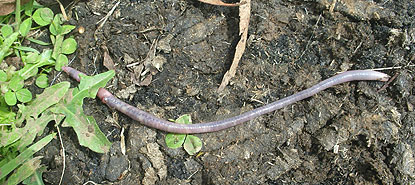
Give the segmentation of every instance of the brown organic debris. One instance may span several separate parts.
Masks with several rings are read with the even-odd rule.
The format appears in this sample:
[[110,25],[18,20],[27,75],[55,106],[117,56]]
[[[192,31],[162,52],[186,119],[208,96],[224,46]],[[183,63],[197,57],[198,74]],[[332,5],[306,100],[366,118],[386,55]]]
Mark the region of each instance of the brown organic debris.
[[229,83],[230,79],[234,77],[236,72],[236,69],[243,54],[246,46],[247,35],[248,31],[250,16],[251,1],[249,0],[241,0],[241,4],[244,3],[239,8],[240,21],[239,25],[239,29],[240,29],[239,33],[241,36],[240,40],[237,45],[234,57],[232,64],[230,68],[225,74],[222,80],[221,84],[218,89],[218,92],[222,91],[227,85]]
[[109,70],[115,70],[115,65],[111,57],[110,57],[108,48],[104,45],[102,47],[103,51],[104,49],[103,60],[103,65]]
[[[12,13],[15,9],[16,1],[14,0],[0,0],[0,16],[6,15]],[[21,5],[25,4],[31,0],[21,0]]]
[[201,2],[213,5],[224,6],[239,6],[243,4],[241,3],[234,3],[236,4],[229,3],[224,3],[223,1],[219,0],[198,0]]

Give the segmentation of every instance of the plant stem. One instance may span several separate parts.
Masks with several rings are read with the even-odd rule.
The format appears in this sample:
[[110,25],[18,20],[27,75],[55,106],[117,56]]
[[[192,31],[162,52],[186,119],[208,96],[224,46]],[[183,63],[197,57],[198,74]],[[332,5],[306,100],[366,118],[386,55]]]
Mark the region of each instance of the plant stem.
[[15,19],[17,24],[16,27],[16,31],[20,30],[19,29],[20,23],[21,22],[20,13],[21,5],[20,0],[16,0],[16,4],[15,15],[16,16]]

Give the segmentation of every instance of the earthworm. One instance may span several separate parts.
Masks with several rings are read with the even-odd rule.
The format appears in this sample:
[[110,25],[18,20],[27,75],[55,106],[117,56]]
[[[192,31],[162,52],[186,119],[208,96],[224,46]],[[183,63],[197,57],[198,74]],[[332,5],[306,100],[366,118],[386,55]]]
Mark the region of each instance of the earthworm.
[[[253,119],[259,116],[279,109],[314,95],[319,92],[335,85],[351,81],[373,80],[382,81],[386,81],[389,79],[389,75],[380,72],[369,70],[355,70],[342,73],[329,78],[309,88],[274,102],[241,114],[240,115],[222,120],[212,122],[195,124],[180,124],[167,121],[158,118],[153,115],[141,110],[122,101],[114,96],[108,91],[101,87],[96,95],[101,99],[101,101],[111,107],[123,113],[133,119],[149,127],[173,133],[181,133],[185,134],[194,133],[202,133],[219,131],[245,122]],[[81,72],[78,71],[70,67],[63,67],[62,69],[73,78],[79,81]]]

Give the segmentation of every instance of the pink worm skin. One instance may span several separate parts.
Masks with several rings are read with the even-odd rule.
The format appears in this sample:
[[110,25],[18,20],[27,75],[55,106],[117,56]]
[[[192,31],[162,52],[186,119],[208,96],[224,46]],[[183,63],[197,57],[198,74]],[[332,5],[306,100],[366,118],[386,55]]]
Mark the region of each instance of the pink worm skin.
[[[389,75],[380,72],[369,70],[354,70],[342,73],[329,78],[309,88],[269,104],[244,113],[240,115],[222,120],[212,122],[195,124],[179,124],[163,120],[126,103],[115,97],[108,91],[102,88],[100,88],[97,95],[102,101],[110,107],[115,109],[123,113],[133,119],[140,122],[146,126],[173,133],[182,133],[186,134],[193,133],[203,133],[219,131],[245,122],[253,119],[261,115],[277,110],[301,100],[310,97],[319,92],[335,85],[351,81],[361,81],[365,80],[378,81],[386,81],[389,79]],[[79,76],[80,72],[70,67],[63,67],[62,69],[72,77],[78,81],[80,80]]]

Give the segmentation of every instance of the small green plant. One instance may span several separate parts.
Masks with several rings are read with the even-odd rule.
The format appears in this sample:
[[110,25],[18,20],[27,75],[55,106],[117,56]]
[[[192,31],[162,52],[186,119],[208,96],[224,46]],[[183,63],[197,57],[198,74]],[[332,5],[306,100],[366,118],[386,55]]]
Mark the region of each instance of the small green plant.
[[[67,34],[76,27],[72,25],[63,25],[63,18],[61,14],[54,15],[52,11],[48,8],[44,8],[32,1],[23,7],[25,14],[21,17],[26,19],[13,29],[13,26],[6,24],[1,29],[0,42],[2,45],[0,52],[0,64],[4,58],[14,53],[16,56],[21,58],[25,66],[21,69],[16,71],[16,66],[11,66],[5,71],[0,69],[0,80],[1,94],[4,98],[7,105],[10,106],[16,105],[18,102],[25,103],[29,102],[32,98],[30,91],[24,87],[24,81],[32,77],[37,76],[36,85],[41,88],[47,87],[47,77],[45,76],[51,69],[46,66],[55,66],[56,70],[60,71],[63,66],[68,64],[68,59],[66,55],[74,52],[77,47],[76,41],[72,38],[64,39],[64,35]],[[49,25],[50,36],[53,46],[53,50],[47,49],[43,50],[42,53],[33,48],[24,46],[20,43],[25,39],[40,45],[46,46],[51,44],[33,38],[27,37],[30,30],[38,28]],[[39,27],[33,27],[33,20]],[[34,7],[39,8],[34,11],[33,16],[32,14]],[[21,12],[17,10],[15,12]]]
[[[102,87],[116,74],[113,70],[90,77],[83,75],[81,81],[77,88],[70,88],[70,82],[62,82],[54,85],[47,88],[32,101],[26,105],[18,104],[19,110],[15,124],[11,124],[9,129],[0,132],[0,151],[3,157],[0,158],[0,185],[6,181],[6,176],[13,172],[7,180],[8,184],[15,176],[18,180],[11,184],[16,184],[28,178],[41,179],[41,173],[44,169],[40,162],[40,158],[32,158],[33,153],[44,147],[53,138],[54,134],[47,136],[38,142],[47,140],[41,144],[34,144],[28,148],[26,147],[32,144],[36,136],[42,135],[44,129],[49,122],[55,121],[57,127],[60,124],[65,127],[72,127],[75,131],[81,145],[87,147],[96,152],[101,153],[107,152],[112,145],[100,130],[93,117],[85,115],[82,108],[84,98],[95,98],[98,89]],[[29,167],[32,169],[29,175],[27,170],[21,170]],[[25,121],[25,127],[18,127],[14,125],[20,125]],[[35,178],[30,175],[40,175]],[[25,151],[31,152],[29,156]]]
[[[202,141],[196,136],[195,136],[188,134],[178,134],[170,133],[166,135],[165,140],[167,146],[174,149],[179,148],[183,146],[185,150],[189,155],[193,155],[197,153],[201,150],[202,146]],[[191,116],[187,114],[181,116],[177,119],[172,121],[176,122],[174,123],[187,124],[192,124]]]
[[[66,38],[64,37],[76,27],[71,25],[63,25],[64,21],[61,14],[54,14],[49,8],[45,8],[33,1],[20,7],[20,0],[16,0],[16,10],[11,14],[4,16],[0,16],[0,127],[0,184],[42,184],[42,174],[47,168],[41,164],[40,156],[33,158],[33,154],[43,148],[55,137],[54,133],[50,134],[33,144],[36,136],[41,136],[45,127],[49,122],[54,121],[56,126],[72,127],[75,131],[81,145],[87,147],[96,152],[103,153],[108,151],[111,144],[98,127],[94,118],[83,113],[82,105],[85,97],[95,98],[98,89],[103,86],[115,75],[114,70],[91,77],[83,76],[78,88],[69,88],[69,82],[62,82],[49,87],[47,74],[54,69],[60,71],[61,67],[68,64],[67,55],[75,52],[77,44],[74,38]],[[31,37],[31,31],[48,26],[51,43],[45,42]],[[22,45],[24,39],[36,44],[51,47],[40,52],[34,48]],[[27,87],[34,83],[40,88],[45,88],[42,93],[33,98],[31,93]],[[4,59],[9,60],[6,64]]]

